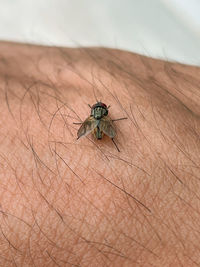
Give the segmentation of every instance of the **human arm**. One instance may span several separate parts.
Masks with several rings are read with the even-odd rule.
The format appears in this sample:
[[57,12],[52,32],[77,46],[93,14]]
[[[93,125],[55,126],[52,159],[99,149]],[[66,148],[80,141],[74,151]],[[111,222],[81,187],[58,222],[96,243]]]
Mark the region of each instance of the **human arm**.
[[[0,66],[1,82],[0,97],[1,101],[0,152],[1,176],[0,194],[1,216],[1,240],[2,248],[0,260],[1,265],[8,266],[52,266],[109,266],[160,266],[179,265],[188,266],[199,262],[199,149],[199,104],[199,68],[157,60],[127,52],[102,48],[74,49],[25,45],[1,42],[0,46],[1,56]],[[85,120],[90,111],[87,104],[93,104],[99,99],[111,106],[110,113],[111,119],[127,116],[128,120],[116,122],[117,136],[116,140],[121,152],[117,151],[110,139],[106,137],[100,141],[96,141],[91,137],[76,141],[77,128],[72,122]]]

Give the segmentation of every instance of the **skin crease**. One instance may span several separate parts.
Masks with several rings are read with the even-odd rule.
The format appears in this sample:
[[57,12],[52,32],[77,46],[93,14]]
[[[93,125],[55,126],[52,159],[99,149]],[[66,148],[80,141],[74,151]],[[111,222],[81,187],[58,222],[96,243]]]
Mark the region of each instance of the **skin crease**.
[[[199,252],[200,206],[199,160],[200,150],[199,134],[200,130],[199,116],[200,110],[199,83],[200,68],[145,57],[124,51],[101,48],[55,48],[0,42],[0,112],[1,116],[0,125],[0,226],[0,266],[145,266],[198,266],[200,262]],[[118,152],[109,138],[104,136],[102,140],[96,140],[90,135],[77,141],[76,136],[79,126],[72,123],[85,120],[90,114],[90,109],[87,104],[93,105],[99,100],[110,106],[108,115],[113,119],[128,116],[127,120],[115,122],[117,134],[115,140],[121,152]]]

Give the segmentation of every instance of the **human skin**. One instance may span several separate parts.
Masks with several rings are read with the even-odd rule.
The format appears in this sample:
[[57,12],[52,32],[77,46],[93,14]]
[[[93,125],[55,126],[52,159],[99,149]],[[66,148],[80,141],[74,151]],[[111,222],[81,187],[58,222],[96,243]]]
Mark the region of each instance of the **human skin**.
[[[199,167],[200,159],[200,99],[199,86],[200,68],[153,59],[124,51],[101,48],[60,48],[1,42],[0,49],[0,192],[0,266],[117,266],[200,266],[200,181]],[[108,115],[113,119],[124,117],[129,119],[115,122],[117,135],[115,140],[121,152],[118,152],[110,138],[106,136],[101,140],[96,140],[91,134],[76,141],[78,126],[72,123],[83,121],[90,115],[90,109],[87,104],[95,104],[98,99],[110,106]]]

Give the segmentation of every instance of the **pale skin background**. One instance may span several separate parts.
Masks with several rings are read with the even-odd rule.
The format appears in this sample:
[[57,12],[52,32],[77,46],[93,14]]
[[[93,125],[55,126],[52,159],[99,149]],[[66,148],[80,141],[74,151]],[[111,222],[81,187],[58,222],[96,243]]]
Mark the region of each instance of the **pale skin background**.
[[[199,182],[200,128],[199,118],[200,108],[199,82],[200,68],[156,60],[128,52],[99,48],[82,49],[55,48],[0,42],[0,97],[1,101],[0,140],[0,197],[1,219],[0,266],[199,266],[200,262],[199,250],[200,236],[200,186]],[[129,117],[127,120],[116,122],[117,136],[115,140],[122,152],[118,152],[109,138],[97,141],[90,135],[77,141],[75,136],[79,126],[72,123],[85,120],[90,113],[88,105],[100,100],[111,106],[109,113],[111,118]]]

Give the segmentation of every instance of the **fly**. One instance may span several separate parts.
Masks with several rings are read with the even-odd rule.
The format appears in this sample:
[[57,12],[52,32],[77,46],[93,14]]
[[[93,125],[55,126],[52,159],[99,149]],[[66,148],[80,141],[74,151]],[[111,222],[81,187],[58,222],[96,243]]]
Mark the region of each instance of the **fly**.
[[116,121],[127,119],[128,118],[121,118],[112,120],[108,115],[108,110],[110,106],[107,107],[107,105],[101,102],[98,102],[92,106],[88,105],[91,109],[91,113],[89,117],[83,122],[79,123],[73,123],[76,124],[81,124],[81,126],[78,130],[77,135],[77,139],[87,135],[92,132],[96,138],[98,140],[102,139],[104,134],[105,134],[111,138],[117,150],[120,152],[120,151],[117,145],[114,140],[114,138],[116,135],[116,131],[113,122]]

